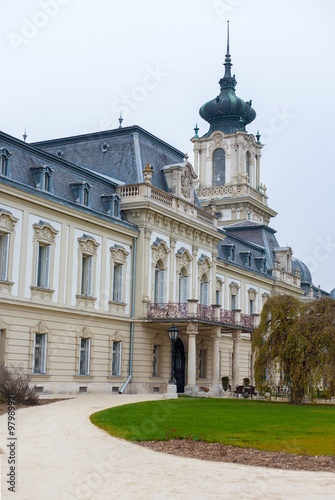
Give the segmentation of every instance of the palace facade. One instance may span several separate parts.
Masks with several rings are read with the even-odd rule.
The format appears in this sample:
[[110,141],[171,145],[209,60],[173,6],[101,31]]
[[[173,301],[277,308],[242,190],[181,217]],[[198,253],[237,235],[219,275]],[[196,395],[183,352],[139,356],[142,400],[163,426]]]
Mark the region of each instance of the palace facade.
[[328,293],[314,286],[308,268],[292,255],[292,248],[280,246],[269,224],[276,212],[268,206],[268,197],[261,179],[261,138],[247,133],[246,127],[256,116],[251,103],[235,96],[236,79],[231,74],[231,59],[228,48],[225,63],[225,75],[220,81],[220,94],[200,108],[200,115],[211,124],[208,132],[199,138],[197,126],[193,137],[194,165],[178,150],[137,126],[30,144],[0,132],[0,365],[21,365],[29,372],[38,392],[46,394],[92,392],[166,392],[171,367],[170,344],[167,330],[173,323],[180,331],[176,347],[176,376],[178,392],[194,395],[208,388],[212,395],[220,395],[221,377],[228,376],[233,387],[247,377],[253,382],[252,335],[264,302],[273,294],[288,293],[307,301]]

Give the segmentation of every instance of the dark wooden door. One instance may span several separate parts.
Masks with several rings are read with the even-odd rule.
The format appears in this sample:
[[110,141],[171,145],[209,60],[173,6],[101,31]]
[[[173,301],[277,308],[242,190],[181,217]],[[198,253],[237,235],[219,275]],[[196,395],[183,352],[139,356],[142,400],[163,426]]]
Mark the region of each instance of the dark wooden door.
[[176,342],[175,361],[175,377],[177,384],[177,393],[184,393],[185,375],[185,359],[184,346],[182,341],[179,337]]

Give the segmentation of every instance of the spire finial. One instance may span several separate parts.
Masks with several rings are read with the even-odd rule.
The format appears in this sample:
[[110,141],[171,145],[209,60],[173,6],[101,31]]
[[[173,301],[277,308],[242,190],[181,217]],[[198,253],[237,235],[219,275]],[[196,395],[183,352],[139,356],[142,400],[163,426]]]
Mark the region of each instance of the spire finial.
[[225,73],[224,78],[230,78],[232,77],[231,72],[232,63],[231,62],[231,57],[229,51],[229,21],[227,21],[227,51],[226,53],[224,67],[225,65]]
[[119,120],[118,118],[119,124],[119,128],[122,128],[122,124],[123,120],[122,115],[122,111],[121,109]]
[[25,143],[27,138],[26,128],[26,126],[24,132],[23,137]]
[[227,55],[229,55],[229,20],[227,20]]

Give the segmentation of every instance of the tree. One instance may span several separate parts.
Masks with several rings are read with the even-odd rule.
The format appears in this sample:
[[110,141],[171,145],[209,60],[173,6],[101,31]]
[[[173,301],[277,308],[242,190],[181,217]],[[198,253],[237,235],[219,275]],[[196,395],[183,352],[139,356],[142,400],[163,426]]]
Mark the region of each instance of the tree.
[[267,385],[273,386],[278,378],[291,386],[291,403],[301,403],[304,396],[308,394],[312,397],[315,390],[321,386],[334,396],[335,390],[335,300],[328,298],[319,299],[309,303],[303,303],[293,297],[286,295],[280,295],[269,298],[263,307],[259,327],[254,331],[253,348],[256,352],[255,361],[255,375],[256,385],[263,391]]

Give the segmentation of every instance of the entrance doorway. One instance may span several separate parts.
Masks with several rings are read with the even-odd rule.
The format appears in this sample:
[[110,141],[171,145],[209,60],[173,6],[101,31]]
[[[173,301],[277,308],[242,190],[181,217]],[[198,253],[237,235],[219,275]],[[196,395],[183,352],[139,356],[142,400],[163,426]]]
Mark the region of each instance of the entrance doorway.
[[177,385],[177,393],[184,393],[185,379],[185,357],[184,346],[182,341],[179,337],[176,343],[176,347],[175,354],[176,352],[175,363],[175,377]]

